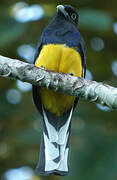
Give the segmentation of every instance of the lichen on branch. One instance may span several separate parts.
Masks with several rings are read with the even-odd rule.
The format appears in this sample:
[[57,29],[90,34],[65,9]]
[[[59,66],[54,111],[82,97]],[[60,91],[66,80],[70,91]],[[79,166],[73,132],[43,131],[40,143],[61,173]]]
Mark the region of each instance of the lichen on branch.
[[56,91],[77,97],[87,100],[91,102],[95,102],[109,107],[112,109],[117,109],[117,88],[115,88],[106,84],[95,82],[97,81],[92,81],[81,78],[80,78],[66,74],[54,72],[49,71],[44,69],[43,67],[39,68],[36,67],[32,64],[25,63],[21,61],[2,56],[0,56],[0,76],[5,78],[18,79],[25,82],[28,82],[35,85],[39,86],[43,86],[50,89],[54,91]]

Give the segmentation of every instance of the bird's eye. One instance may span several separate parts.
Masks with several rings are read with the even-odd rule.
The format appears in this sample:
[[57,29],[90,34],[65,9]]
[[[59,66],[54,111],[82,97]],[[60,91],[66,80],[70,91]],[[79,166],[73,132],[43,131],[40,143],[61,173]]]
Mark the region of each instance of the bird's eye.
[[74,13],[72,13],[71,17],[74,21],[76,19],[77,15]]

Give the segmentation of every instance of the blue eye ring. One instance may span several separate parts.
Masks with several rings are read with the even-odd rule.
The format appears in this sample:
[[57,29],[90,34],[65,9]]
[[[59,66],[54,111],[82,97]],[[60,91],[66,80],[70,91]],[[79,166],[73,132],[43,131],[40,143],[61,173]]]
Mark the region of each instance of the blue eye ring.
[[72,13],[71,17],[74,21],[77,17],[76,13]]

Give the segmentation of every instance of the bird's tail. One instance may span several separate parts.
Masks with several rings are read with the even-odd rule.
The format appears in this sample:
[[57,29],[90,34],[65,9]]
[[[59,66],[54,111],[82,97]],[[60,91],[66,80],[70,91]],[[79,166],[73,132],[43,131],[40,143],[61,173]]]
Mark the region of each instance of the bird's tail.
[[68,174],[69,173],[70,155],[70,143],[71,123],[71,118],[73,109],[70,110],[62,116],[61,117],[57,117],[49,112],[50,111],[46,111],[43,107],[43,131],[41,144],[40,151],[40,157],[39,162],[37,166],[37,172],[42,175],[47,175],[52,173],[63,176]]

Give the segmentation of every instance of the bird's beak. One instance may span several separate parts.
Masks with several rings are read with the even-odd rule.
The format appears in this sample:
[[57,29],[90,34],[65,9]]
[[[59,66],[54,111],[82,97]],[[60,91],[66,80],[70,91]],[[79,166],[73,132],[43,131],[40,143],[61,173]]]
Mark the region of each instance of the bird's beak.
[[60,12],[66,17],[68,16],[68,14],[65,9],[63,5],[58,5],[57,8],[57,13]]

